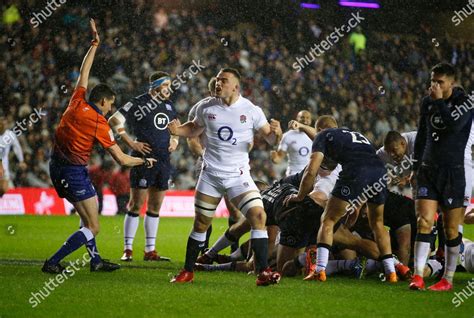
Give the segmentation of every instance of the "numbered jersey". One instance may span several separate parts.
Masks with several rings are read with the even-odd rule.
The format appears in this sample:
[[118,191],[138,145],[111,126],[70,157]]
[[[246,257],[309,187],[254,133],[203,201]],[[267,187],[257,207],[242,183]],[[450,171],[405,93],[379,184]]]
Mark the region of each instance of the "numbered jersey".
[[311,150],[312,140],[303,132],[295,130],[291,130],[284,133],[278,149],[288,153],[288,167],[286,171],[286,176],[288,176],[299,172],[308,164]]
[[312,150],[314,152],[320,152],[324,154],[326,160],[341,164],[342,170],[346,170],[347,166],[357,167],[358,166],[371,166],[384,167],[383,163],[376,154],[375,148],[373,147],[367,138],[360,133],[346,129],[336,128],[331,128],[318,133],[313,143]]
[[177,117],[175,109],[170,101],[159,101],[153,98],[147,93],[133,98],[122,107],[118,111],[125,117],[127,126],[136,137],[138,141],[145,142],[151,145],[153,156],[170,156],[168,151],[170,136],[167,126],[169,122]]
[[234,174],[240,174],[250,169],[248,154],[254,139],[254,132],[258,130],[268,123],[266,118],[261,108],[256,106],[247,99],[239,95],[238,100],[230,106],[225,105],[219,98],[213,97],[209,97],[199,102],[197,108],[195,120],[194,120],[197,125],[205,128],[206,142],[206,147],[203,156],[203,166],[206,171],[219,174],[223,173]]

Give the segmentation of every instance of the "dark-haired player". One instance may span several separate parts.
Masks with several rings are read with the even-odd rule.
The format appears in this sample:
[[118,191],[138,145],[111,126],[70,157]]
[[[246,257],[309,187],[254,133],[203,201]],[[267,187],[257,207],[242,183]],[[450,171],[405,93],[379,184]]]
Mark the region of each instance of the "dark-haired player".
[[50,258],[45,261],[41,271],[51,273],[61,273],[66,269],[59,263],[62,259],[85,244],[90,255],[90,271],[112,271],[118,269],[119,265],[108,262],[101,259],[96,247],[95,237],[99,231],[97,197],[96,192],[89,178],[86,166],[93,148],[94,143],[99,142],[120,165],[133,166],[145,165],[151,167],[156,160],[133,157],[124,154],[116,144],[111,130],[104,116],[110,111],[115,99],[115,93],[110,87],[104,84],[99,84],[93,88],[90,94],[89,101],[85,99],[90,71],[99,42],[99,38],[94,21],[91,19],[90,23],[93,34],[92,44],[85,57],[80,69],[80,74],[68,107],[63,114],[55,134],[55,140],[53,152],[50,164],[50,173],[53,184],[59,196],[66,199],[72,203],[80,216],[83,227],[70,236],[60,249]]
[[354,213],[363,203],[367,202],[369,223],[374,234],[383,262],[388,282],[397,282],[397,277],[390,245],[390,238],[383,224],[383,211],[386,194],[386,183],[388,176],[384,164],[377,156],[375,150],[366,137],[359,133],[345,129],[338,129],[336,120],[330,116],[322,116],[317,119],[316,128],[318,132],[314,141],[310,161],[302,179],[298,194],[289,195],[285,200],[285,204],[302,201],[311,190],[319,168],[324,160],[341,164],[342,170],[326,206],[318,233],[317,248],[317,263],[316,270],[310,273],[305,279],[313,279],[321,281],[326,281],[326,274],[325,269],[327,265],[329,254],[333,241],[334,225],[346,214]]
[[435,291],[450,291],[453,287],[453,278],[456,268],[457,259],[462,241],[462,236],[459,232],[459,227],[462,223],[466,204],[465,199],[466,186],[470,186],[470,182],[466,180],[467,173],[465,165],[466,154],[470,154],[467,148],[472,124],[472,115],[471,110],[468,106],[468,95],[460,88],[455,86],[455,70],[453,66],[447,63],[439,63],[431,69],[431,83],[429,95],[423,98],[420,113],[420,118],[415,145],[415,160],[414,169],[417,187],[416,194],[416,207],[418,218],[418,230],[415,245],[415,273],[409,287],[413,290],[424,289],[423,272],[430,249],[430,234],[436,212],[439,206],[443,212],[443,219],[446,239],[445,246],[445,270],[443,278],[428,289]]
[[192,282],[194,275],[193,270],[195,262],[206,238],[206,232],[211,222],[217,206],[225,192],[231,202],[237,206],[242,213],[250,222],[252,229],[250,234],[252,249],[255,254],[256,271],[258,275],[256,282],[259,287],[279,282],[280,275],[271,271],[268,267],[267,256],[268,252],[268,236],[265,226],[265,214],[260,193],[250,175],[249,158],[248,154],[253,143],[255,132],[259,132],[269,144],[277,143],[282,133],[279,122],[274,120],[269,124],[261,108],[240,95],[240,75],[237,70],[230,68],[224,68],[217,74],[216,91],[216,97],[208,97],[199,102],[194,120],[181,125],[174,120],[167,126],[172,134],[189,138],[205,133],[207,140],[206,149],[203,156],[203,166],[198,183],[196,187],[195,204],[196,214],[193,229],[188,239],[185,264],[184,269],[170,281],[176,283]]
[[[155,248],[156,238],[159,222],[159,213],[168,185],[171,167],[170,160],[170,153],[176,150],[178,143],[178,138],[169,134],[167,127],[168,123],[176,118],[177,114],[173,105],[169,99],[171,81],[169,73],[158,71],[150,75],[148,92],[133,98],[117,111],[109,120],[110,125],[133,151],[132,155],[149,155],[157,160],[156,164],[151,170],[140,167],[131,168],[130,179],[131,193],[129,205],[129,211],[124,218],[124,251],[121,261],[131,261],[133,253],[133,243],[139,223],[139,212],[147,200],[147,211],[144,219],[145,241],[144,261],[157,261],[166,259],[159,256]],[[136,138],[134,141],[127,133],[125,126],[131,129]]]

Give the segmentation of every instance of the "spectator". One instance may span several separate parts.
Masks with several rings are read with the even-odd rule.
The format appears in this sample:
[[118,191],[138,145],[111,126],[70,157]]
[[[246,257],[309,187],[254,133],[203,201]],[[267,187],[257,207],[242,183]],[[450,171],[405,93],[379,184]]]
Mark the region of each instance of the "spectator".
[[118,210],[117,214],[126,214],[128,210],[127,209],[127,205],[129,201],[130,197],[130,186],[129,177],[130,169],[122,165],[119,170],[113,173],[109,181],[110,187],[111,192],[116,196],[116,199]]

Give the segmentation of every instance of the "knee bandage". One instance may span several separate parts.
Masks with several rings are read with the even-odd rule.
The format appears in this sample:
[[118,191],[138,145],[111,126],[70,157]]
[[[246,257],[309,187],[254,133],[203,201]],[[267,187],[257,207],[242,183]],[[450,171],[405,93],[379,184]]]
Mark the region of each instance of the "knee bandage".
[[244,196],[240,202],[238,207],[242,214],[245,216],[250,209],[254,207],[259,207],[264,208],[262,199],[260,193],[256,192],[251,192]]

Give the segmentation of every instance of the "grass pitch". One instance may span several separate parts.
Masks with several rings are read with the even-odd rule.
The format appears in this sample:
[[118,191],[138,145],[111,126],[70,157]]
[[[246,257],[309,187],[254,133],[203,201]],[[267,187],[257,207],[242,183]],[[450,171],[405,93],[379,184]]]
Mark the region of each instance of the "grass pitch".
[[[391,286],[375,277],[358,280],[343,276],[329,277],[327,283],[303,282],[301,278],[283,278],[279,285],[262,288],[255,287],[255,277],[240,273],[196,273],[194,284],[172,285],[168,281],[183,265],[186,241],[192,224],[191,219],[161,218],[156,250],[162,255],[172,257],[172,262],[149,263],[141,260],[144,243],[142,220],[135,241],[135,258],[133,262],[124,264],[122,269],[112,273],[90,273],[88,265],[82,267],[71,277],[55,287],[48,296],[33,308],[30,299],[33,293],[38,293],[53,275],[43,274],[40,270],[43,260],[51,255],[78,226],[78,216],[65,217],[1,216],[0,224],[0,317],[174,317],[181,316],[204,317],[296,317],[309,316],[372,317],[474,317],[474,297],[467,299],[457,309],[453,302],[454,295],[464,289],[469,294],[468,281],[474,278],[472,274],[458,273],[455,278],[455,291],[447,293],[419,292],[409,292],[406,281]],[[101,232],[96,241],[102,257],[117,261],[122,253],[123,235],[122,231],[123,217],[101,217]],[[215,219],[212,239],[216,239],[226,228],[226,220]],[[82,259],[86,249],[81,248],[65,260],[71,261]],[[474,226],[466,226],[465,236],[474,240]],[[432,284],[432,280],[428,279],[426,284]]]

